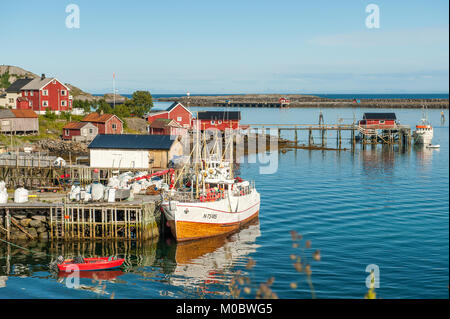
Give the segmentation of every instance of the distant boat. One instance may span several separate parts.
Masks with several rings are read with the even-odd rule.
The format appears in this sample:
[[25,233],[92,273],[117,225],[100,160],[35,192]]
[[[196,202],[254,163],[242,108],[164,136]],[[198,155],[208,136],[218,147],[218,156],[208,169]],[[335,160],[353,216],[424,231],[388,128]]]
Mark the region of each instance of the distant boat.
[[415,144],[419,144],[430,145],[433,137],[433,127],[432,127],[424,113],[423,112],[423,117],[420,121],[418,125],[416,125],[416,129],[413,133],[414,140]]
[[436,148],[434,149],[440,148],[440,145],[439,144],[435,145],[430,144],[425,147],[430,148]]

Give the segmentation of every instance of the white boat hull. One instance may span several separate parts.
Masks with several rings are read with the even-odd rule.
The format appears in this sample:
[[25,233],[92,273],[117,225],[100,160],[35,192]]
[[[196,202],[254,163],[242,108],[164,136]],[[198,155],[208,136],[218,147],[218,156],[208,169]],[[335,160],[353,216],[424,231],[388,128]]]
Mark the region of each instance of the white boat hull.
[[260,195],[254,188],[251,193],[241,196],[227,196],[226,198],[211,202],[190,202],[164,201],[161,205],[166,218],[172,233],[177,241],[185,241],[216,236],[231,233],[239,229],[244,224],[249,222],[258,216],[260,205]]

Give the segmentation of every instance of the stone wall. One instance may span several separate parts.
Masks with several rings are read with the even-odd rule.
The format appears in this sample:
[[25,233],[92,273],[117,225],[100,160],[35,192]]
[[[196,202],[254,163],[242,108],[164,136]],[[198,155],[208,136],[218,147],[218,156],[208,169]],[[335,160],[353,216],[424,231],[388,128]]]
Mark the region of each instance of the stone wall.
[[[10,241],[17,241],[32,240],[23,230],[24,230],[36,240],[47,241],[49,238],[49,232],[50,230],[48,216],[48,211],[25,210],[17,211],[9,208],[10,215],[21,227],[17,227],[12,221],[10,224]],[[3,228],[0,228],[1,237],[6,239],[7,235],[5,230],[6,228],[6,212],[4,208],[0,212],[0,224]]]

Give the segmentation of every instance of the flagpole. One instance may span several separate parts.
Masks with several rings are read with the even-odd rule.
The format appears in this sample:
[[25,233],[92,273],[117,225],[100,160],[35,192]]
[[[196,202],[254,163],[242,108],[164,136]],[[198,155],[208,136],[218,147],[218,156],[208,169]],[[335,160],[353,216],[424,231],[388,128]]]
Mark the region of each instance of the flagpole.
[[113,73],[113,107],[115,110],[115,73]]

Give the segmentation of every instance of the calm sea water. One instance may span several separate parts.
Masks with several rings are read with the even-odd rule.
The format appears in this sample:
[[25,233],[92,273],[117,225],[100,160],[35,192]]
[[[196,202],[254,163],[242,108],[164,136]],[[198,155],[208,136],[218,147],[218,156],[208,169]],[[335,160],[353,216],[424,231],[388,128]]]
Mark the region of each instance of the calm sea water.
[[[353,152],[295,150],[278,154],[276,174],[260,174],[260,164],[257,157],[245,158],[239,169],[240,176],[255,180],[261,195],[261,208],[259,222],[228,238],[178,245],[167,237],[145,245],[122,243],[90,243],[53,246],[32,243],[28,247],[32,252],[0,244],[0,298],[109,298],[113,294],[115,298],[229,298],[228,284],[238,270],[250,277],[252,288],[274,276],[273,291],[281,298],[311,298],[311,289],[304,275],[295,272],[290,254],[299,254],[312,265],[312,285],[317,298],[363,298],[366,291],[367,265],[378,265],[381,285],[376,291],[379,298],[448,298],[449,265],[449,149],[448,110],[444,111],[447,122],[442,125],[440,121],[440,110],[429,110],[428,116],[435,130],[433,143],[442,145],[440,149],[434,150],[414,147],[404,152],[395,147],[358,148]],[[47,266],[51,258],[60,254],[106,255],[123,254],[128,259],[123,271],[84,275],[79,289],[68,288],[64,278],[48,271]],[[255,110],[241,109],[244,123],[317,123],[318,109]],[[325,123],[332,123],[341,118],[345,121],[361,118],[364,109],[324,109]],[[402,124],[414,125],[421,118],[421,110],[394,110]],[[292,246],[290,230],[295,230],[312,243],[311,249],[300,250]],[[313,261],[311,257],[316,248],[320,250],[321,262]],[[244,268],[250,257],[257,263],[251,271]],[[331,133],[328,138],[329,146],[335,146],[335,141]],[[254,287],[249,295],[242,293],[242,297],[254,298]],[[300,139],[306,143],[307,134],[302,132]],[[290,287],[292,282],[299,284],[297,290]],[[166,107],[166,103],[157,103],[157,107]]]

